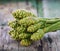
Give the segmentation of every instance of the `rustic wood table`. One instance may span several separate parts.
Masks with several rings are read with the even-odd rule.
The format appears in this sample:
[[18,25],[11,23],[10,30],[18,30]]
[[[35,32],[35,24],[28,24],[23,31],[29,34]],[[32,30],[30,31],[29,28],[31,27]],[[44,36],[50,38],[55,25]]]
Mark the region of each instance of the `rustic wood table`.
[[43,36],[42,40],[37,41],[32,44],[32,45],[28,47],[24,47],[19,44],[20,43],[12,39],[8,33],[9,29],[9,27],[8,26],[4,26],[3,29],[0,25],[0,51],[60,51],[60,31],[52,32],[46,33],[44,37]]

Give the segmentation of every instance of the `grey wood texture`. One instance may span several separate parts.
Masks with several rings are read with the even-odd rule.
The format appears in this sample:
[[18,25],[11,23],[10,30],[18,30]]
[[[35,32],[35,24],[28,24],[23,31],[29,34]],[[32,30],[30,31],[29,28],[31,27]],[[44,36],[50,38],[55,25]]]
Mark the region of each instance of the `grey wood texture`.
[[[20,43],[12,39],[8,33],[8,31],[11,29],[7,26],[4,26],[3,29],[0,25],[0,51],[2,50],[3,51],[3,50],[6,51],[41,51],[41,49],[38,50],[39,46],[40,44],[41,46],[40,40],[35,42],[30,46],[28,47],[24,47],[19,44]],[[60,51],[60,31],[55,31],[57,32],[50,32],[46,34],[45,35],[43,39],[42,37],[42,41],[43,45],[42,43],[43,48],[42,46],[43,50],[44,51]],[[49,36],[52,40],[52,43],[50,43],[47,37]]]

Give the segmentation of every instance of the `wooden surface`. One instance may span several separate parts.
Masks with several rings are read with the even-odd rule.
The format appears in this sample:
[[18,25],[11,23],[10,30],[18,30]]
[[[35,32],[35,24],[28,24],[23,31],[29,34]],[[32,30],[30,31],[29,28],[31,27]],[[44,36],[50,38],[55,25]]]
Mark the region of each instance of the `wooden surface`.
[[[20,43],[14,40],[9,36],[8,31],[9,31],[9,27],[8,26],[4,26],[2,27],[2,26],[0,26],[0,51],[60,51],[60,31],[52,32],[46,34],[44,37],[46,37],[42,39],[42,44],[40,40],[36,42],[33,43],[34,44],[28,47],[22,47],[22,46],[20,46],[20,44],[19,44]],[[23,3],[14,3],[14,4],[13,3],[10,3],[10,4],[3,4],[3,5],[0,5],[0,24],[2,24],[9,21],[10,20],[11,21],[11,20],[14,20],[12,19],[13,17],[12,16],[11,13],[13,10],[20,9],[21,8],[21,9],[28,9],[29,10],[31,9],[31,10],[34,13],[37,14],[36,9],[32,8],[31,5],[29,5],[27,6],[25,3],[23,4]],[[51,39],[52,39],[52,42],[50,43],[51,40],[50,41],[48,40],[48,34]],[[26,7],[24,7],[26,5]],[[30,9],[28,9],[29,7]],[[22,5],[22,8],[21,5]],[[28,7],[28,6],[30,6]],[[10,7],[11,6],[11,7]],[[11,17],[12,17],[12,18]]]
[[51,44],[48,40],[46,42],[45,40],[43,44],[44,44],[43,48],[45,49],[42,51],[60,51],[60,31],[55,31],[57,32],[50,32],[45,35],[49,35],[49,36],[52,40]]
[[[11,38],[10,37],[8,33],[9,29],[9,28],[10,27],[6,26],[2,28],[0,25],[0,51],[3,50],[1,51],[6,51],[4,50],[9,51],[42,51],[43,48],[43,51],[60,51],[60,31],[52,32],[48,32],[50,33],[45,34],[44,38],[42,40],[42,45],[40,41],[40,40],[36,42],[34,42],[31,46],[27,47],[20,46],[19,42],[16,41]],[[52,40],[51,44],[48,38],[48,35]]]

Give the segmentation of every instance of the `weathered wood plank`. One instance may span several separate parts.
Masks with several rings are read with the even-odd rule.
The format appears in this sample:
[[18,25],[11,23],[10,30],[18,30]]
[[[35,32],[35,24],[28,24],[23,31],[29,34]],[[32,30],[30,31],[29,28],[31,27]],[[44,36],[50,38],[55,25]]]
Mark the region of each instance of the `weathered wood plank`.
[[[9,27],[8,26],[4,27],[2,30],[0,26],[0,47],[1,51],[3,48],[3,50],[12,51],[41,51],[41,45],[40,40],[33,43],[31,46],[27,47],[20,46],[20,44],[16,41],[11,38],[8,33],[9,29]],[[55,31],[57,32],[51,32],[47,33],[44,37],[46,37],[42,39],[42,45],[43,51],[60,51],[60,31]],[[52,39],[52,43],[49,42],[48,37],[48,36]]]
[[[43,47],[43,51],[60,51],[60,31],[55,31],[57,32],[50,32],[45,35],[48,35],[49,35],[52,40],[52,43],[48,42],[50,41],[46,41],[42,40],[44,41],[43,45],[44,43]],[[48,36],[44,36],[46,37]],[[47,40],[47,39],[46,38],[46,40]]]

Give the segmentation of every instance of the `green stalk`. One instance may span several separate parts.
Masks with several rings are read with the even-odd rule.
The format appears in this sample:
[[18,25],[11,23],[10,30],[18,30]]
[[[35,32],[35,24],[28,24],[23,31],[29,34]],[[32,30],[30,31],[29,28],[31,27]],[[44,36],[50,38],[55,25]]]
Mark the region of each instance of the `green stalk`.
[[47,32],[52,32],[58,30],[60,30],[60,22],[56,22],[58,23],[52,24],[52,25],[45,28],[44,29],[44,30],[47,34]]
[[53,19],[49,20],[46,20],[46,23],[55,23],[60,21],[60,19]]

